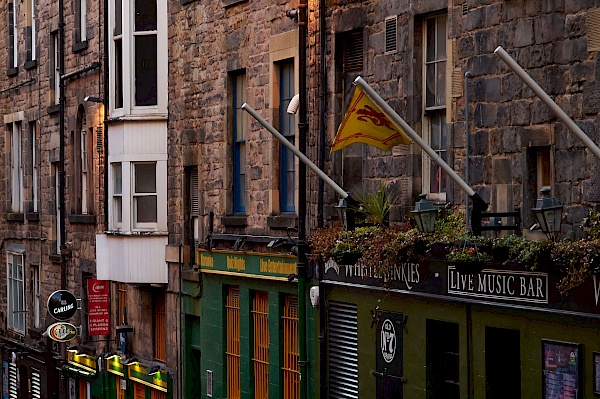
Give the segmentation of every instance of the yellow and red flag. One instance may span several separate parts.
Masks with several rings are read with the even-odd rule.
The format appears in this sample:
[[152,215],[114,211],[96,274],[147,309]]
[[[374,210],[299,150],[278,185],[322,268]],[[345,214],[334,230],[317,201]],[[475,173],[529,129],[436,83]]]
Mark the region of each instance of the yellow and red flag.
[[359,87],[356,87],[350,105],[338,130],[332,145],[331,152],[339,150],[350,144],[360,142],[375,146],[385,151],[389,151],[394,146],[400,144],[410,144],[412,142],[401,129],[397,129],[388,119],[384,114],[365,94]]

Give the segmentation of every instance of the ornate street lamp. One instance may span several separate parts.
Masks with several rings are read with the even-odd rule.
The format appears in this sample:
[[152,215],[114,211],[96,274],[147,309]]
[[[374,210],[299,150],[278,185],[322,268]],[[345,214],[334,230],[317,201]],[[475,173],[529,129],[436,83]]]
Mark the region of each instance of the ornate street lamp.
[[536,207],[532,208],[532,211],[541,229],[551,241],[556,239],[561,230],[562,215],[563,209],[563,205],[559,202],[557,198],[550,196],[550,188],[546,187],[540,190],[541,197],[536,200]]
[[435,221],[437,214],[437,210],[433,203],[426,199],[427,194],[424,193],[419,195],[420,199],[419,201],[415,203],[415,209],[411,212],[414,216],[419,231],[425,233],[429,233],[434,231],[435,225]]

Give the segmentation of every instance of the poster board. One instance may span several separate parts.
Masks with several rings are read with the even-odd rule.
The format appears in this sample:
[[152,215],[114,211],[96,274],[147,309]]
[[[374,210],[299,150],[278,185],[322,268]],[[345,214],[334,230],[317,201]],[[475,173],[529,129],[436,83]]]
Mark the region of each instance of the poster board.
[[543,367],[543,394],[544,399],[578,399],[581,383],[582,376],[581,357],[582,352],[580,344],[543,340],[542,343]]
[[594,395],[600,396],[600,352],[593,352],[593,391]]

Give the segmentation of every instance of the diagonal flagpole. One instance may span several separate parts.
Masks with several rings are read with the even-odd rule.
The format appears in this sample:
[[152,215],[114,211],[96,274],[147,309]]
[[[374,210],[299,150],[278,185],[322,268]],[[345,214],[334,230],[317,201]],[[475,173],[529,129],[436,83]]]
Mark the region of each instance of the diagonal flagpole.
[[287,139],[249,105],[245,102],[241,108],[253,117],[271,133],[284,145],[291,151],[306,165],[310,168],[322,179],[329,185],[344,199],[348,198],[348,193],[319,168],[307,157],[301,152]]
[[430,158],[445,171],[450,178],[473,200],[475,206],[482,210],[487,209],[488,204],[442,159],[440,155],[433,150],[400,116],[381,98],[363,78],[359,76],[354,82],[367,96],[380,109],[396,128],[404,131],[407,136],[423,149]]

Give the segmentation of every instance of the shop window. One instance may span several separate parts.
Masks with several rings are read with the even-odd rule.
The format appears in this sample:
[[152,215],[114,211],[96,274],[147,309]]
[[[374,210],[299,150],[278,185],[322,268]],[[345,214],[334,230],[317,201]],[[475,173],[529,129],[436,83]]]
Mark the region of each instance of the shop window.
[[25,317],[26,313],[25,304],[25,287],[24,282],[23,255],[17,253],[7,252],[7,300],[8,304],[7,319],[7,325],[9,329],[21,334],[25,334]]
[[426,320],[426,395],[427,399],[460,399],[459,373],[459,329],[458,324],[433,320]]
[[241,214],[245,213],[246,209],[246,144],[247,116],[241,107],[246,101],[246,73],[239,73],[232,76],[233,84],[232,100],[233,118],[232,122],[233,170],[233,209],[234,213]]
[[166,361],[166,300],[165,291],[162,290],[155,293],[154,297],[154,316],[153,320],[154,334],[154,356],[156,360]]
[[[423,119],[423,138],[442,159],[446,161],[447,142],[446,113],[446,76],[447,54],[446,50],[447,34],[447,14],[441,14],[425,18],[422,29],[424,50],[423,55],[423,108],[424,112]],[[423,151],[423,191],[429,194],[429,200],[442,202],[446,200],[446,173]]]
[[254,371],[254,397],[257,399],[269,399],[269,346],[270,342],[268,316],[269,304],[267,292],[257,291],[253,299],[251,312],[253,321],[253,340],[254,342],[252,359]]
[[240,399],[240,306],[240,294],[239,287],[235,286],[229,286],[226,295],[226,321],[227,325],[226,344],[227,399]]
[[329,397],[333,398],[338,397],[348,397],[359,398],[358,364],[358,325],[357,306],[353,304],[331,301],[328,306],[328,366]]
[[485,327],[485,365],[486,369],[485,373],[486,383],[486,399],[502,399],[506,398],[517,399],[521,399],[521,373],[520,350],[520,332],[517,330],[489,327]]
[[[290,143],[295,144],[295,114],[287,114],[287,109],[290,102],[294,95],[294,86],[295,82],[294,73],[294,61],[292,59],[284,61],[278,63],[279,71],[279,131]],[[295,212],[295,155],[284,145],[280,143],[280,175],[279,179],[280,207],[281,212],[286,213],[291,213]]]
[[283,324],[283,384],[284,398],[295,399],[299,398],[300,380],[298,339],[298,299],[296,295],[287,295],[284,299],[282,320]]

